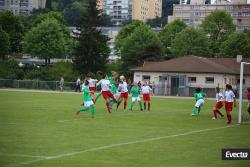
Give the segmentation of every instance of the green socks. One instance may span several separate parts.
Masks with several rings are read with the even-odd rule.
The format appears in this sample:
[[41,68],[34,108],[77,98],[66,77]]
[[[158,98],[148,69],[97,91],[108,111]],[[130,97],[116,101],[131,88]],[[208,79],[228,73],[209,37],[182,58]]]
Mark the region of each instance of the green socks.
[[192,115],[196,115],[197,110],[196,106],[192,111]]
[[102,94],[100,93],[96,96],[95,101],[96,102]]

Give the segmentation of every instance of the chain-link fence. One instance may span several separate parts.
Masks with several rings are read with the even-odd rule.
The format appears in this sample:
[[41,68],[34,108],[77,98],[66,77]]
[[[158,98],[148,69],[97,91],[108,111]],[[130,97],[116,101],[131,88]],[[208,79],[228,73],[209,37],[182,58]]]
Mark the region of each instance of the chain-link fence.
[[[30,80],[18,80],[4,79],[0,79],[0,88],[14,88],[27,89],[31,89],[48,90],[60,90],[59,83],[59,81],[48,81]],[[64,82],[63,89],[67,91],[75,91],[75,87],[76,87],[74,82]]]
[[[30,80],[18,80],[4,79],[0,79],[0,88],[7,88],[28,89],[49,90],[55,90],[53,91],[60,90],[60,88],[59,81],[50,81]],[[191,87],[187,85],[180,84],[178,83],[179,84],[175,86],[173,82],[171,86],[166,82],[159,82],[159,84],[151,86],[153,91],[154,95],[159,96],[181,96],[192,97],[196,87]],[[76,83],[74,82],[64,82],[63,89],[63,90],[68,91],[76,91]],[[215,88],[203,88],[203,91],[206,93],[207,97],[215,97]],[[245,85],[243,91],[244,92],[246,92],[247,88],[247,85]],[[234,91],[235,91],[236,97],[238,94],[237,87]],[[244,93],[242,98],[245,98],[245,93]],[[97,91],[100,91],[100,88],[98,87]]]

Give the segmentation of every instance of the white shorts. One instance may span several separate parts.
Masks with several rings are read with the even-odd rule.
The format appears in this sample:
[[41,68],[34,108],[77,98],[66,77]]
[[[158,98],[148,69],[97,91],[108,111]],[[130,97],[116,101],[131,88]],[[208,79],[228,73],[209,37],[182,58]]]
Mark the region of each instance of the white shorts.
[[88,101],[84,102],[84,107],[89,107],[94,104],[92,100],[90,101]]
[[140,101],[140,97],[132,97],[132,102],[139,101]]
[[201,106],[205,103],[204,99],[200,99],[196,102],[195,107],[197,107],[197,108]]

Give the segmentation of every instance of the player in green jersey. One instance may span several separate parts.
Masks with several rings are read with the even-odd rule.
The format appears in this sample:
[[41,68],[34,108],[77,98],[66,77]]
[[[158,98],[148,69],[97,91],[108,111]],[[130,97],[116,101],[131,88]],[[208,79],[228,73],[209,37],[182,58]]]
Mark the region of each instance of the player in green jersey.
[[94,104],[91,97],[91,91],[89,89],[88,83],[89,84],[88,80],[85,80],[84,83],[83,93],[84,97],[83,96],[84,102],[84,106],[79,109],[81,110],[78,110],[76,114],[78,115],[81,113],[79,112],[91,110],[92,119],[93,118],[94,118],[96,114],[96,112]]
[[130,91],[130,92],[132,95],[132,102],[130,106],[130,110],[133,111],[133,107],[136,101],[139,103],[140,111],[144,110],[142,108],[142,104],[140,100],[139,93],[140,95],[140,87],[139,87],[137,82],[134,82],[134,83]]
[[196,93],[194,93],[194,95],[196,102],[194,109],[192,110],[192,114],[191,114],[192,116],[197,115],[197,110],[199,115],[201,107],[205,102],[204,99],[206,95],[205,93],[201,91],[201,88],[196,88]]

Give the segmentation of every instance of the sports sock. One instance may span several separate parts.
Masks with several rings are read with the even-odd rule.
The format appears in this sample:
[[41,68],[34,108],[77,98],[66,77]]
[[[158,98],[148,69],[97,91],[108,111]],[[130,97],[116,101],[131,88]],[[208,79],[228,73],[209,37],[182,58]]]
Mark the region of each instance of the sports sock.
[[231,114],[227,114],[228,123],[231,123],[232,119],[232,118]]
[[100,93],[98,94],[97,95],[95,99],[95,104],[96,102],[102,94]]
[[134,105],[134,102],[132,102],[130,106],[130,110],[132,110]]
[[144,102],[144,110],[146,110],[146,102]]
[[94,98],[92,98],[93,103],[95,104],[95,102],[96,102]]
[[137,102],[139,103],[140,110],[142,110],[142,105],[141,101]]
[[94,117],[96,115],[96,111],[94,105],[92,105],[90,106],[91,110],[92,117]]
[[124,111],[126,109],[127,103],[128,102],[124,101]]
[[222,118],[223,115],[217,108],[217,112]]
[[117,109],[118,109],[121,102],[118,102],[117,105]]
[[150,102],[148,102],[148,111],[150,111]]
[[106,102],[107,109],[110,110],[111,108],[110,103],[108,102]]
[[217,118],[217,110],[215,110],[217,109],[213,110],[214,117]]
[[195,115],[196,115],[197,108],[196,107],[192,110],[192,114]]
[[81,107],[80,110],[80,112],[85,111],[87,111],[91,108],[89,107]]

